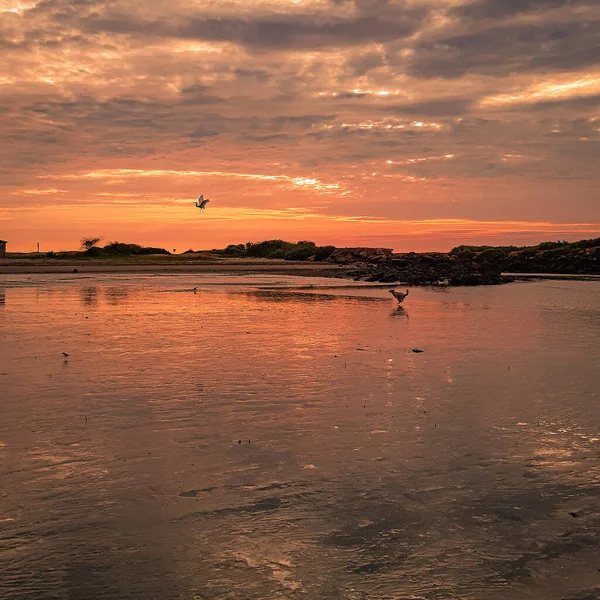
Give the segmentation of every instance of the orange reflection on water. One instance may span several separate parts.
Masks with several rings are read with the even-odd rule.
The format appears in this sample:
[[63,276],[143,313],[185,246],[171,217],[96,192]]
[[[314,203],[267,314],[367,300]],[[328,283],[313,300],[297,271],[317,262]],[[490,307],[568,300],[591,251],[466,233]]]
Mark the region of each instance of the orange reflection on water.
[[[337,281],[297,280],[259,276],[99,276],[89,281],[72,276],[16,277],[2,283],[6,302],[0,307],[2,410],[0,425],[0,472],[5,490],[0,499],[0,517],[11,554],[0,567],[0,584],[12,593],[19,588],[11,573],[31,574],[41,566],[47,574],[33,578],[33,595],[77,594],[101,571],[100,598],[150,595],[167,600],[175,590],[217,598],[226,587],[256,598],[296,589],[313,598],[326,597],[331,572],[337,587],[371,594],[374,576],[385,597],[393,597],[401,577],[407,595],[437,594],[429,575],[434,568],[454,598],[485,588],[489,598],[503,598],[511,579],[494,579],[518,558],[530,562],[557,537],[556,515],[591,505],[596,482],[598,405],[595,401],[599,297],[593,282],[549,282],[474,289],[413,289],[400,312],[385,288],[359,288]],[[71,576],[81,560],[86,561],[86,580]],[[570,561],[585,560],[573,549]]]

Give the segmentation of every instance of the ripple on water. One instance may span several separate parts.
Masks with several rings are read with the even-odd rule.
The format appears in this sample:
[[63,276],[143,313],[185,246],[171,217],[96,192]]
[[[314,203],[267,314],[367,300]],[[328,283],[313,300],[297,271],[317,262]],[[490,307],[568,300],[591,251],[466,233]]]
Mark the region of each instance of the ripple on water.
[[400,315],[385,287],[348,287],[347,282],[287,277],[99,276],[84,280],[43,275],[29,280],[15,276],[1,280],[0,415],[0,598],[116,599],[282,598],[292,596],[373,600],[460,598],[472,600],[580,599],[598,597],[600,455],[598,381],[600,291],[595,282],[546,282],[475,289],[413,290]]

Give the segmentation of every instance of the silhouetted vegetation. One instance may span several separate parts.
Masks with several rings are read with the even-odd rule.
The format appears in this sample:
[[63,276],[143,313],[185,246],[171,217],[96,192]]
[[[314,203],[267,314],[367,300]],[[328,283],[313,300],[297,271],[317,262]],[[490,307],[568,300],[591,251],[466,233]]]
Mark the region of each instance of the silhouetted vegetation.
[[[157,254],[166,255],[171,255],[169,251],[163,248],[148,247],[144,247],[137,244],[118,242],[112,242],[103,247],[99,247],[94,245],[89,246],[83,253],[86,256],[91,257],[114,256],[126,256],[149,255]],[[85,240],[90,242],[95,240]],[[84,246],[82,240],[82,247]]]
[[565,248],[569,246],[569,242],[565,240],[566,241],[555,241],[557,242],[549,241],[540,243],[537,247],[537,249],[545,251],[548,250],[561,249]]
[[582,249],[587,248],[600,247],[600,236],[599,238],[595,238],[583,240],[578,241],[569,243],[569,246],[574,249]]
[[[223,249],[202,250],[196,251],[191,249],[184,252],[186,263],[197,260],[213,260],[217,257],[230,258],[258,258],[297,261],[327,261],[348,268],[349,276],[358,279],[388,283],[402,282],[414,285],[488,285],[507,281],[505,273],[521,273],[591,275],[600,275],[600,237],[572,242],[563,240],[545,241],[535,246],[480,246],[460,245],[447,252],[395,253],[390,248],[337,248],[331,245],[319,246],[308,240],[293,242],[277,239],[229,245]],[[113,259],[124,258],[127,263],[142,262],[152,264],[153,259],[134,258],[144,256],[161,255],[155,262],[162,264],[175,263],[179,259],[164,248],[146,247],[131,243],[112,242],[102,247],[98,246],[100,237],[88,237],[81,240],[82,251],[51,251],[46,254],[47,258],[65,261],[71,259]]]
[[488,246],[471,246],[463,245],[453,248],[449,254],[461,261],[470,261],[478,265],[479,270],[483,272],[487,270],[494,269],[499,272],[530,273],[585,274],[600,274],[600,237],[573,242],[569,242],[564,240],[543,242],[535,246],[500,246],[496,247]]
[[600,238],[595,238],[591,239],[587,239],[574,242],[562,241],[546,241],[534,246],[486,246],[477,246],[461,245],[451,249],[449,253],[455,255],[468,253],[479,254],[489,250],[501,251],[507,254],[512,252],[535,251],[544,251],[558,249],[582,249],[596,247],[600,246]]
[[96,247],[101,240],[101,236],[97,236],[99,237],[85,237],[81,239],[81,249],[85,251],[89,250]]
[[103,247],[102,252],[106,254],[119,255],[138,255],[161,254],[172,254],[167,250],[162,248],[148,247],[144,247],[131,243],[113,242]]
[[250,242],[246,244],[228,245],[221,253],[227,256],[240,257],[265,258],[303,261],[308,260],[322,261],[327,260],[335,249],[335,246],[317,246],[313,241],[300,241],[295,243],[277,239],[273,240],[267,240],[256,243]]
[[231,256],[246,256],[246,248],[245,244],[236,244],[238,245],[231,244],[226,247],[224,251],[225,254]]

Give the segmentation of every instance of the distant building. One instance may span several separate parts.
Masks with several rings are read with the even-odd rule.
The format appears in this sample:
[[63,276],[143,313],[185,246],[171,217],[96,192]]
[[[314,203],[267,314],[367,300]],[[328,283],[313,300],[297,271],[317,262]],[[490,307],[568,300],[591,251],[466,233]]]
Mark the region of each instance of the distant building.
[[0,258],[4,258],[6,255],[6,249],[7,241],[1,240],[0,241]]

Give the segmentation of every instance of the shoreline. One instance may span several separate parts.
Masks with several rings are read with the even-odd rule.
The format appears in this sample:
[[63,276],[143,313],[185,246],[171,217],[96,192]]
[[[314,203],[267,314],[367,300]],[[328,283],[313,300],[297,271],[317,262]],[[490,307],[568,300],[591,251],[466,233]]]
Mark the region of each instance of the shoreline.
[[19,274],[115,273],[260,274],[337,278],[394,285],[435,286],[462,286],[499,285],[517,281],[529,281],[542,279],[596,281],[600,279],[600,238],[574,242],[544,242],[532,247],[500,246],[459,246],[447,252],[409,252],[397,253],[388,248],[316,246],[314,242],[293,243],[277,240],[228,246],[224,249],[202,250],[172,254],[162,248],[142,247],[136,244],[112,243],[102,248],[92,247],[85,251],[66,251],[41,253],[6,253],[0,259],[0,275]]
[[[342,265],[325,262],[290,261],[275,259],[227,259],[205,260],[154,260],[150,259],[134,261],[125,259],[115,260],[98,259],[94,260],[10,259],[1,259],[0,264],[0,275],[59,274],[90,274],[131,273],[147,274],[171,273],[175,274],[212,273],[238,274],[269,273],[276,275],[306,276],[347,279],[352,280],[353,265]],[[507,272],[500,275],[519,281],[546,280],[600,281],[600,275],[536,273],[521,273]],[[406,285],[405,282],[398,281],[394,283]]]
[[583,281],[600,281],[600,275],[588,274],[562,274],[540,273],[502,273],[503,276],[512,278],[517,281],[522,280],[560,280]]
[[323,262],[289,261],[273,259],[234,259],[181,261],[175,260],[148,260],[138,261],[116,260],[67,260],[35,259],[28,260],[18,259],[2,259],[0,263],[0,275],[39,274],[144,273],[142,274],[163,273],[229,273],[236,274],[269,273],[280,275],[290,275],[347,278],[350,269],[346,266]]

